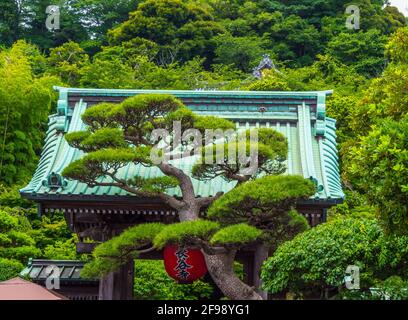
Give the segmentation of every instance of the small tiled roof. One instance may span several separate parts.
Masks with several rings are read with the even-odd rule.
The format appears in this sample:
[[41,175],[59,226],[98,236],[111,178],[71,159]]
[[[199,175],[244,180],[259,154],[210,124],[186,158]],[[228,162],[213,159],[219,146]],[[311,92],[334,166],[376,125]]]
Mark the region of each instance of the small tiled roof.
[[[304,92],[257,92],[235,91],[180,91],[158,90],[116,90],[63,88],[57,87],[60,94],[58,105],[58,113],[49,117],[49,125],[43,151],[36,171],[30,183],[20,191],[22,195],[31,199],[69,195],[92,196],[130,196],[127,192],[115,187],[89,187],[85,184],[77,181],[64,180],[56,187],[47,183],[51,174],[60,174],[67,165],[83,156],[82,152],[69,146],[64,138],[64,134],[87,129],[80,117],[88,106],[102,101],[119,102],[128,97],[148,93],[162,93],[171,94],[181,99],[187,107],[199,114],[219,116],[235,122],[238,128],[263,127],[273,128],[285,135],[288,139],[289,149],[286,165],[286,174],[296,174],[316,181],[318,191],[312,198],[316,200],[342,199],[344,195],[340,180],[334,119],[326,117],[325,100],[330,91]],[[235,182],[227,182],[219,177],[209,181],[201,181],[193,179],[194,188],[197,196],[211,196],[220,191],[226,192],[234,187]],[[148,178],[162,175],[159,169],[131,164],[121,169],[118,174],[120,178],[126,179],[136,175]],[[192,157],[173,164],[190,173],[195,159]],[[180,196],[180,188],[166,190],[169,195]]]
[[34,259],[30,259],[28,264],[26,268],[19,274],[23,277],[28,277],[34,281],[43,281],[47,279],[57,269],[59,274],[59,279],[62,281],[92,281],[92,279],[84,279],[80,277],[80,273],[83,268],[85,263],[84,261],[70,260],[54,260]]
[[58,293],[54,292],[34,283],[24,280],[20,278],[14,278],[0,283],[0,300],[67,300],[67,298]]

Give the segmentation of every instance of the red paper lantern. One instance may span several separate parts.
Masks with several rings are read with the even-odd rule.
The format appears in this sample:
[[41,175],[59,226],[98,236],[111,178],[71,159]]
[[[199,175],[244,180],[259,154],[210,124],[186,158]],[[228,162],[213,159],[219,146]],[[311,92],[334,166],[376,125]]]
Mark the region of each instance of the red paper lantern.
[[190,283],[202,277],[207,273],[207,269],[203,253],[198,249],[194,249],[176,246],[177,245],[170,245],[165,247],[164,252],[164,263],[166,271],[169,276],[181,283]]

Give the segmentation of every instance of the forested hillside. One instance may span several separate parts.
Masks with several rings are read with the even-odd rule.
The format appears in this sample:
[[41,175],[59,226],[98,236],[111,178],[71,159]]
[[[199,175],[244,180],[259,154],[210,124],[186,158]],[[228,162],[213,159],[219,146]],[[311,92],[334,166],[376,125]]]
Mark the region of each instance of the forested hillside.
[[[393,6],[384,6],[384,0],[357,0],[352,3],[360,8],[360,30],[348,29],[346,25],[348,0],[89,0],[1,0],[0,5],[0,281],[17,275],[30,258],[67,259],[87,259],[76,255],[74,244],[76,240],[69,231],[61,214],[37,218],[35,206],[20,198],[18,190],[28,182],[39,160],[49,115],[56,111],[57,96],[51,87],[57,85],[92,88],[248,90],[261,91],[301,91],[334,89],[334,94],[328,99],[328,116],[336,118],[343,187],[346,194],[345,202],[330,210],[328,222],[283,244],[265,265],[263,274],[266,286],[270,292],[280,294],[289,292],[297,297],[307,297],[311,290],[321,292],[323,296],[341,284],[343,272],[347,266],[347,258],[354,253],[364,270],[361,281],[362,294],[356,295],[339,290],[335,295],[350,298],[369,298],[368,288],[375,286],[387,289],[393,299],[407,298],[408,272],[408,19]],[[193,299],[210,297],[214,288],[202,281],[188,286],[178,286],[166,277],[161,266],[150,262],[141,262],[135,286],[135,295],[158,298]],[[60,30],[51,31],[46,28],[46,7],[52,4],[59,5],[61,14]],[[269,54],[278,70],[266,70],[260,80],[252,76],[252,70],[259,64],[264,54]],[[301,252],[312,242],[326,242],[327,250]],[[298,277],[287,276],[295,269]],[[339,248],[334,254],[328,247]],[[361,249],[361,243],[369,244]]]

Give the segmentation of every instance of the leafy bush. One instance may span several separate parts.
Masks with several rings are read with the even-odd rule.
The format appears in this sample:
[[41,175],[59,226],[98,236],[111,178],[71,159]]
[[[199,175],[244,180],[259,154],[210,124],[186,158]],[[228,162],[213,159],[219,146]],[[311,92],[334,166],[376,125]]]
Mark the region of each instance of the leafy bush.
[[0,207],[0,258],[10,259],[26,264],[29,258],[38,258],[59,259],[63,260],[68,259],[77,259],[81,257],[77,255],[74,242],[76,238],[72,237],[71,233],[66,224],[63,214],[57,213],[47,216],[38,217],[34,209],[30,209]]
[[37,77],[33,72],[29,55],[26,51],[30,51],[30,45],[21,40],[8,49],[0,49],[0,131],[2,135],[0,150],[0,182],[10,186],[15,183],[24,183],[31,175],[37,164],[38,154],[41,149],[44,136],[44,131],[38,129],[46,125],[52,103],[55,103],[57,94],[52,90],[52,85],[61,84],[57,78],[47,76]]
[[376,287],[373,295],[382,299],[393,300],[408,300],[408,280],[404,281],[401,277],[397,276],[391,276],[381,283],[381,285]]
[[0,282],[3,281],[10,279],[19,275],[19,274],[23,269],[24,268],[23,264],[18,261],[8,259],[0,258]]
[[65,241],[61,240],[56,240],[55,243],[47,245],[43,251],[44,258],[52,260],[75,260],[79,258],[85,259],[85,255],[79,256],[76,251],[76,247],[75,242],[77,242],[76,236],[72,238]]
[[3,233],[11,230],[17,228],[18,224],[18,219],[5,211],[0,209],[0,231],[3,232]]
[[213,291],[213,287],[209,283],[199,280],[191,284],[179,284],[173,279],[168,276],[166,272],[162,261],[150,260],[135,260],[135,267],[134,298],[141,300],[196,300],[209,299]]
[[326,290],[334,290],[335,294],[343,289],[346,266],[355,265],[360,268],[360,288],[366,291],[380,279],[384,279],[392,275],[407,275],[408,269],[405,262],[408,258],[408,237],[386,236],[383,232],[378,222],[374,219],[345,217],[341,216],[327,223],[318,226],[297,236],[292,240],[285,243],[279,247],[272,257],[264,263],[262,274],[265,288],[272,293],[291,292],[302,297],[323,297]]
[[19,185],[14,185],[10,187],[5,186],[1,184],[0,185],[0,207],[30,207],[32,204],[27,200],[22,198],[19,193],[19,189],[23,186]]
[[408,115],[399,121],[395,121],[387,119],[383,120],[379,125],[373,127],[371,132],[366,136],[361,138],[357,146],[351,148],[347,157],[352,158],[352,163],[348,170],[351,177],[355,179],[355,185],[361,189],[366,195],[370,202],[379,207],[379,215],[382,223],[388,231],[403,234],[407,234],[408,215]]

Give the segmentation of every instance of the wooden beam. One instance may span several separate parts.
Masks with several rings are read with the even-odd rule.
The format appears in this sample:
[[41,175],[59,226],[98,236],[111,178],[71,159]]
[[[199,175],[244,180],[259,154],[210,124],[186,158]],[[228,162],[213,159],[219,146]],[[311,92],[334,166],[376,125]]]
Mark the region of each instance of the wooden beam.
[[252,262],[254,258],[248,255],[244,258],[245,257],[242,257],[240,262],[243,264],[244,282],[248,285],[252,287],[254,285],[253,282],[254,278]]
[[93,243],[89,243],[79,242],[77,243],[76,244],[76,252],[80,254],[90,254],[99,243],[95,242]]

